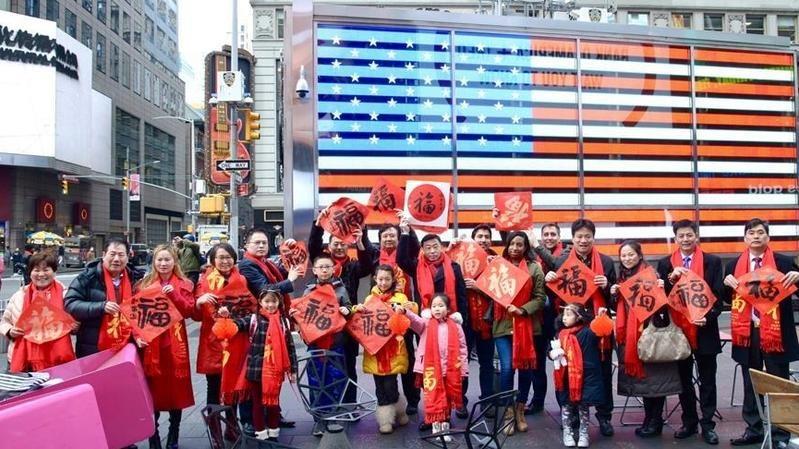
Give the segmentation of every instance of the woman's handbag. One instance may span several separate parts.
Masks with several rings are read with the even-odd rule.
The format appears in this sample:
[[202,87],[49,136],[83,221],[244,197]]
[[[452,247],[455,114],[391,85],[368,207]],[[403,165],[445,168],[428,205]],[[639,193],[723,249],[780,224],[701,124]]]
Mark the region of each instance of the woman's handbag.
[[682,330],[670,320],[665,327],[658,327],[652,322],[644,329],[639,339],[637,346],[637,352],[640,359],[646,363],[657,363],[672,362],[687,359],[691,353],[691,348],[689,343]]

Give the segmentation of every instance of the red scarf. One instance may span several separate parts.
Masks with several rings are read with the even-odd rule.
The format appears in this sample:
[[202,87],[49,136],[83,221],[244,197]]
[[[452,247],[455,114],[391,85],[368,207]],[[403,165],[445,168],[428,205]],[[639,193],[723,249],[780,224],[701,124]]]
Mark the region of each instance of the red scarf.
[[[75,357],[69,333],[58,339],[41,344],[36,344],[22,337],[18,338],[15,342],[10,368],[10,372],[40,371],[75,359]],[[32,285],[27,286],[21,311],[29,307],[35,293],[45,295],[53,306],[63,309],[63,288],[55,279],[46,290],[38,290]]]
[[336,258],[331,251],[330,255],[331,259],[334,263],[334,269],[333,267],[334,272],[333,276],[336,277],[341,278],[342,274],[347,263],[351,261],[350,256],[346,255],[342,258]]
[[[742,300],[736,293],[731,310],[731,325],[732,341],[735,346],[749,347],[751,343],[751,327],[752,305]],[[775,307],[772,312],[760,315],[760,324],[761,350],[766,353],[784,353],[781,334],[780,311],[779,307]],[[734,276],[739,278],[750,271],[750,254],[748,248],[738,259],[735,269]],[[776,265],[773,251],[767,247],[762,257],[762,266],[776,269]]]
[[584,327],[581,323],[569,328],[565,328],[561,330],[558,336],[562,348],[565,352],[567,361],[567,365],[559,369],[554,371],[554,378],[556,391],[564,391],[568,385],[569,399],[570,402],[577,403],[582,400],[583,379],[584,369],[582,350],[576,335]]
[[411,286],[407,276],[404,272],[398,265],[396,262],[397,251],[395,249],[390,252],[381,248],[379,255],[379,265],[388,265],[394,268],[394,275],[396,282],[396,289],[404,293],[408,298],[412,298]]
[[[643,364],[638,355],[637,346],[638,341],[642,332],[642,323],[639,322],[635,314],[629,311],[627,303],[620,295],[617,305],[616,333],[617,339],[624,341],[624,349],[623,360],[624,370],[627,375],[634,378],[642,379],[646,376]],[[629,278],[634,276],[643,269],[646,265],[642,260],[635,271],[626,276],[623,271],[618,280],[619,285]]]
[[[390,373],[392,369],[392,359],[399,354],[400,350],[399,342],[397,338],[392,338],[375,354],[379,372],[385,374]],[[382,293],[378,295],[372,295],[370,300],[379,300],[387,304],[394,295],[394,291]],[[401,340],[403,345],[405,340]],[[401,335],[399,338],[402,339]]]
[[[682,329],[691,346],[692,349],[696,350],[698,346],[698,329],[685,315],[678,313],[673,314],[675,324]],[[699,276],[704,278],[704,272],[703,253],[700,247],[697,245],[694,252],[691,256],[691,263],[689,269]],[[681,251],[677,250],[672,255],[670,259],[672,269],[683,266],[683,259]]]
[[[112,349],[117,352],[127,343],[131,336],[132,331],[132,327],[125,314],[119,313],[113,315],[104,313],[101,322],[98,343],[98,350]],[[128,272],[125,270],[121,273],[120,296],[117,298],[111,274],[107,271],[105,267],[101,267],[106,293],[107,301],[112,301],[120,305],[124,302],[129,301],[132,296],[132,286],[130,281]]]
[[[176,321],[169,329],[158,336],[144,349],[143,362],[145,374],[149,377],[159,376],[163,374],[161,367],[161,353],[163,348],[168,348],[174,372],[169,374],[182,379],[190,376],[190,365],[188,351],[188,342],[186,338],[184,321]],[[174,291],[166,296],[174,297],[180,294],[191,295],[191,288],[187,285],[188,281],[179,278],[173,274],[165,285],[171,285]]]
[[[462,404],[461,375],[459,355],[460,354],[458,325],[452,319],[447,319],[442,323],[433,317],[427,323],[422,385],[425,395],[425,423],[448,421],[452,408],[461,408]],[[438,325],[447,325],[447,372],[442,374],[438,337]]]
[[442,252],[438,260],[434,262],[429,262],[423,253],[419,253],[416,274],[416,282],[421,298],[421,309],[429,309],[433,296],[436,292],[434,281],[436,273],[439,267],[443,267],[445,286],[444,291],[450,299],[450,313],[458,312],[457,307],[457,300],[455,282],[455,275],[452,266],[452,262],[448,255]]
[[[537,365],[535,347],[533,343],[534,332],[533,319],[532,315],[511,315],[513,329],[512,344],[512,369],[527,370],[535,369]],[[519,308],[531,300],[530,295],[533,287],[531,282],[527,287],[520,292],[513,301],[513,305]],[[522,259],[519,263],[519,267],[529,273],[526,260]]]
[[274,406],[279,405],[279,398],[282,385],[286,375],[291,372],[291,364],[285,339],[285,332],[279,311],[268,312],[262,309],[258,313],[268,320],[268,324],[264,349],[261,380],[262,384],[262,401],[265,406]]
[[[596,249],[592,247],[590,260],[590,264],[585,264],[597,275],[604,275],[604,268],[602,264],[601,254]],[[601,288],[597,288],[592,295],[589,300],[593,309],[594,316],[597,316],[600,308],[607,307],[603,293]],[[601,359],[605,361],[606,351],[612,350],[611,340],[609,336],[600,338]],[[569,254],[568,259],[577,258],[577,253],[576,249],[572,249]]]
[[[269,284],[275,284],[285,279],[277,266],[272,261],[267,259],[263,260],[245,251],[244,258],[245,258],[255,263],[261,270],[264,273]],[[283,298],[285,310],[289,310],[291,303],[291,297],[286,294],[282,294]]]
[[467,292],[467,298],[469,310],[469,319],[472,330],[479,335],[480,339],[489,339],[492,335],[492,326],[490,322],[485,320],[484,317],[493,301],[478,291],[469,289]]

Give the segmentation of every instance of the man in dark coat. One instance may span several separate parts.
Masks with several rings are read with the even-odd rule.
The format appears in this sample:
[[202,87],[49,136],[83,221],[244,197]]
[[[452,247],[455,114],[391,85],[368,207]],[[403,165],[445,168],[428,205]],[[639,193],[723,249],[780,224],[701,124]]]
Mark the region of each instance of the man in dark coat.
[[[119,304],[124,298],[120,298],[120,288],[121,282],[126,276],[130,281],[132,287],[144,274],[140,271],[128,266],[130,250],[128,242],[120,239],[112,238],[107,241],[104,250],[103,257],[99,260],[90,263],[71,283],[64,299],[64,309],[81,324],[77,334],[76,353],[77,357],[83,357],[98,352],[98,342],[101,322],[104,314],[115,314],[120,312]],[[110,274],[118,300],[114,301],[108,298],[105,282],[104,270]]]
[[[691,220],[679,220],[672,225],[676,243],[678,248],[676,252],[659,260],[657,267],[659,277],[665,281],[665,289],[668,295],[683,274],[693,269],[698,269],[697,256],[701,257],[702,273],[696,273],[701,275],[710,288],[717,301],[703,319],[693,322],[697,330],[697,346],[692,356],[679,362],[679,373],[683,391],[679,396],[682,412],[682,427],[674,433],[676,439],[685,439],[697,433],[697,427],[701,425],[702,437],[705,442],[713,445],[718,444],[718,436],[715,431],[714,415],[717,409],[717,396],[716,381],[717,365],[716,356],[722,352],[717,319],[722,310],[723,274],[721,259],[716,256],[702,252],[699,246],[699,226]],[[694,359],[697,367],[699,382],[699,403],[702,414],[700,421],[696,409],[697,396],[693,381]],[[675,266],[675,260],[682,261]]]
[[[742,368],[744,398],[741,415],[748,426],[742,436],[731,440],[731,444],[736,446],[760,443],[764,437],[763,424],[755,401],[760,399],[754,396],[748,368],[762,370],[765,365],[765,371],[776,376],[789,379],[789,363],[799,360],[799,343],[797,339],[793,314],[791,297],[784,299],[775,310],[777,312],[764,317],[734,293],[742,270],[748,273],[768,264],[771,255],[778,271],[785,274],[783,285],[795,284],[799,279],[799,269],[791,257],[771,251],[769,247],[769,228],[768,223],[758,218],[753,218],[746,223],[744,229],[744,239],[747,249],[739,258],[731,261],[726,266],[724,284],[728,287],[725,292],[724,299],[731,304],[732,348],[732,357]],[[790,436],[787,432],[774,428],[772,432],[773,447],[779,449],[787,449]],[[767,334],[761,335],[761,320],[773,321],[776,317],[779,323],[780,335],[771,337]],[[744,322],[749,321],[749,339],[740,339],[735,327],[738,321]],[[761,346],[768,339],[772,339],[781,346],[781,351],[765,352]],[[736,267],[742,267],[746,270],[740,269],[736,271]],[[748,346],[741,343],[748,342]]]
[[[616,272],[614,262],[610,257],[600,253],[594,248],[594,238],[596,230],[595,224],[589,219],[578,219],[571,224],[573,250],[576,254],[577,258],[596,274],[594,280],[604,301],[604,306],[610,310],[615,310],[615,305],[609,287],[616,283]],[[601,364],[605,403],[596,407],[596,416],[599,423],[600,431],[603,436],[611,436],[615,433],[611,422],[613,407],[612,382],[612,342],[611,347],[603,350]],[[556,271],[566,262],[569,254],[562,254],[555,262],[555,270],[546,273],[545,281],[549,282],[558,279],[559,275]],[[593,299],[589,299],[585,306],[594,311],[597,305],[593,304]],[[595,252],[601,262],[601,266],[593,266]]]
[[288,294],[294,291],[293,283],[302,275],[300,267],[290,267],[289,271],[269,260],[269,239],[265,230],[258,228],[253,228],[245,235],[245,254],[238,264],[239,271],[247,280],[248,289],[257,299],[264,291],[277,291],[283,294]]

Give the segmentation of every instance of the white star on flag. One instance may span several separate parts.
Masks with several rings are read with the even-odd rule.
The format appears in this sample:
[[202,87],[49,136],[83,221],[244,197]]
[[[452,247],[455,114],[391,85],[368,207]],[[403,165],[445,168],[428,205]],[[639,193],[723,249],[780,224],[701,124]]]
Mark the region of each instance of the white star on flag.
[[341,93],[342,89],[340,85],[337,84],[332,87],[332,89],[333,93],[337,95]]
[[397,128],[396,124],[390,123],[387,127],[389,131],[389,132],[394,133],[396,132]]
[[480,98],[484,98],[486,94],[485,90],[481,89],[478,92],[478,97]]
[[390,84],[396,84],[396,76],[392,74],[389,74],[388,78],[387,76],[388,82]]
[[424,52],[422,55],[423,60],[428,61],[432,60],[432,56],[433,56],[431,52]]
[[498,101],[498,102],[494,104],[494,108],[497,110],[501,110],[505,107],[504,106],[501,102]]
[[357,97],[354,97],[354,98],[350,100],[351,104],[355,107],[359,106],[361,102]]
[[334,134],[331,138],[334,144],[339,144],[341,143],[343,139],[338,135],[340,134]]
[[406,48],[414,48],[414,42],[412,40],[408,39],[406,42]]
[[481,65],[476,69],[477,73],[482,74],[484,73],[486,69]]
[[469,107],[469,103],[466,100],[462,100],[461,104],[460,102],[460,106],[462,109],[466,109]]
[[336,110],[332,113],[332,115],[334,120],[340,120],[342,114],[340,111]]
[[432,85],[432,77],[430,77],[429,75],[424,77],[424,84],[427,85]]
[[416,116],[414,113],[406,113],[406,121],[414,121]]
[[465,123],[460,126],[460,131],[458,132],[466,134],[469,133],[470,127],[466,124]]
[[504,130],[504,128],[500,126],[497,126],[494,128],[495,134],[502,134]]
[[376,69],[380,66],[375,61],[371,61],[371,63],[369,65],[370,70],[378,70]]
[[518,99],[519,97],[519,93],[515,91],[511,93],[511,95],[512,99]]
[[387,52],[387,57],[390,59],[395,59],[396,55],[396,52],[393,50],[391,50]]
[[430,99],[426,99],[423,104],[425,108],[429,109],[432,108],[433,104],[433,103]]
[[464,62],[468,60],[469,56],[467,53],[459,53],[458,55],[461,62]]
[[378,91],[378,87],[374,85],[373,84],[370,88],[370,94],[373,95],[377,95]]
[[503,82],[499,79],[495,79],[494,82],[495,87],[501,87]]
[[414,145],[416,140],[412,135],[408,135],[408,136],[406,139],[407,144],[410,145]]
[[515,45],[513,45],[510,50],[512,54],[514,54],[518,53],[518,47]]
[[411,62],[409,62],[405,64],[405,66],[406,70],[410,71],[414,69],[415,67],[415,65]]
[[377,121],[379,116],[379,115],[376,111],[372,111],[370,114],[370,121]]
[[479,52],[483,52],[485,48],[484,44],[482,43],[478,43],[477,47],[477,51]]
[[334,69],[339,69],[341,65],[341,62],[336,59],[331,63]]
[[341,38],[337,35],[336,35],[332,37],[332,41],[333,45],[340,45]]
[[468,84],[468,80],[465,75],[458,81],[460,82],[460,86],[467,86]]
[[370,144],[375,145],[379,142],[380,139],[375,135],[374,134],[369,138]]
[[517,67],[513,67],[511,70],[511,73],[515,75],[519,74],[520,72],[520,71]]
[[477,116],[478,122],[479,123],[485,123],[488,116],[481,114]]
[[518,115],[514,115],[511,119],[513,124],[519,124],[520,122],[520,117]]
[[450,122],[451,120],[451,116],[449,113],[445,113],[441,116],[442,118],[442,122]]
[[482,135],[478,140],[479,145],[481,146],[485,146],[487,142],[487,141]]
[[444,145],[446,146],[450,146],[451,144],[451,138],[448,136],[444,136],[441,140]]
[[360,124],[356,122],[357,123],[353,123],[350,125],[353,132],[359,132],[361,127],[361,125]]
[[518,137],[514,137],[512,140],[513,147],[514,146],[520,146],[520,139]]
[[428,123],[428,124],[425,125],[424,128],[425,129],[427,133],[431,133],[433,130],[433,129],[432,125]]
[[445,40],[446,41],[443,41],[439,44],[442,50],[448,50],[449,46],[449,42]]
[[415,94],[415,90],[413,87],[409,87],[407,88],[406,89],[406,96],[412,96]]
[[495,55],[494,58],[494,62],[496,63],[500,63],[502,60],[502,56],[500,55]]
[[351,57],[356,58],[360,57],[359,56],[359,51],[356,49],[351,49],[350,51]]
[[388,107],[392,108],[396,106],[397,102],[397,101],[393,99],[395,98],[391,98],[391,99],[387,101]]
[[377,42],[376,38],[372,37],[369,42],[370,42],[369,45],[371,47],[377,47]]
[[448,73],[449,73],[450,69],[450,68],[447,64],[443,64],[440,68],[443,72]]
[[446,98],[452,97],[451,96],[451,89],[449,88],[442,88],[442,96]]
[[354,72],[351,76],[351,82],[359,82],[359,74],[355,73]]

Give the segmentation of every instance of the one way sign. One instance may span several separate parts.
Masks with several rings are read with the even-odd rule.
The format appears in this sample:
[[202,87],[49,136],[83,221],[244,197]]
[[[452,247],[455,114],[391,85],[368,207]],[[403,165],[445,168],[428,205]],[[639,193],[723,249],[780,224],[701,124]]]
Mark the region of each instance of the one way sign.
[[245,171],[250,170],[250,159],[240,159],[238,160],[220,160],[216,162],[216,166],[217,170],[224,171]]

